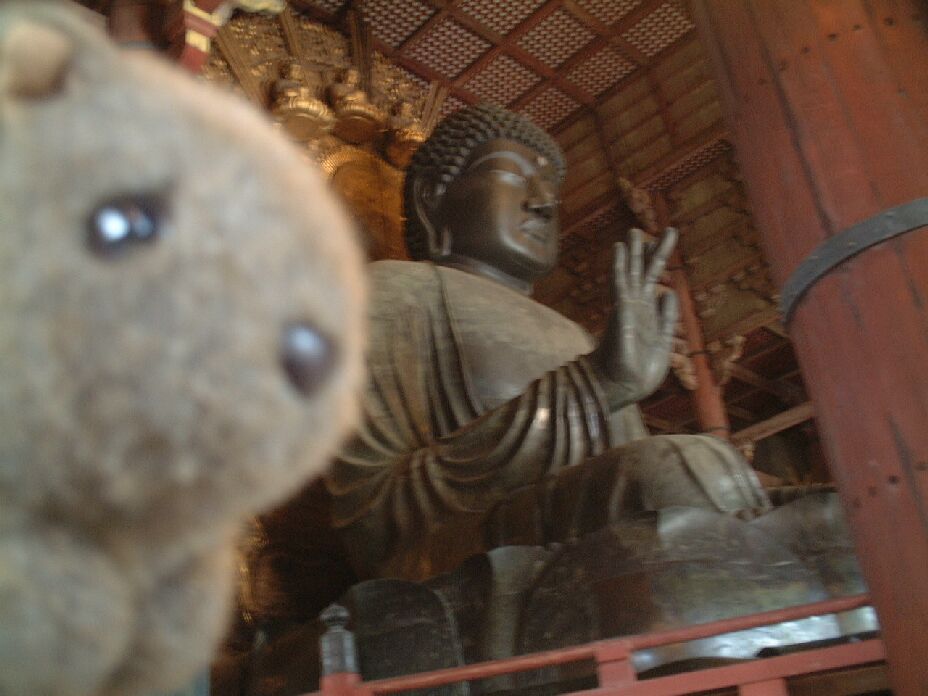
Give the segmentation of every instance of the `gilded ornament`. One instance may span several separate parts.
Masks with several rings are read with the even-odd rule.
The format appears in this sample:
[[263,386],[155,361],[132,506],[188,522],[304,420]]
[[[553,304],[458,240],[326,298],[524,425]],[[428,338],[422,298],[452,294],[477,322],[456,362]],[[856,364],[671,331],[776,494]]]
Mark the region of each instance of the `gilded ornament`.
[[292,137],[303,142],[320,137],[331,130],[335,121],[334,115],[325,103],[316,97],[312,88],[307,85],[305,71],[298,61],[293,60],[284,63],[280,71],[281,77],[274,84],[272,90],[273,103],[270,110]]
[[413,105],[408,101],[403,100],[396,104],[388,121],[388,134],[385,152],[391,163],[400,168],[405,168],[409,163],[414,152],[426,138],[426,134],[419,120],[413,113]]
[[330,86],[328,90],[329,100],[336,114],[335,134],[347,142],[355,144],[369,142],[384,129],[384,117],[381,111],[371,103],[361,84],[360,71],[354,67],[349,67],[342,74],[339,80]]

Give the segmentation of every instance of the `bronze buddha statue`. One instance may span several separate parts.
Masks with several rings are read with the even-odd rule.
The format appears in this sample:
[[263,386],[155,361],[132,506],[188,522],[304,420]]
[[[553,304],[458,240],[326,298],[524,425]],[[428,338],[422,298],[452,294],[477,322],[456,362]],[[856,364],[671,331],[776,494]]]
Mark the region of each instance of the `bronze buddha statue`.
[[[315,486],[264,526],[268,540],[254,554],[257,624],[268,641],[246,658],[258,693],[288,696],[316,689],[318,662],[315,652],[323,626],[310,618],[321,608],[305,592],[338,569],[334,536],[305,521],[325,516],[337,530],[359,581],[351,586],[345,571],[327,594],[350,608],[364,679],[373,679],[725,618],[864,590],[835,495],[821,493],[774,507],[750,466],[730,444],[712,436],[649,436],[635,404],[659,385],[668,370],[676,311],[673,295],[659,298],[655,286],[676,238],[669,230],[653,252],[647,252],[637,231],[616,251],[615,300],[608,328],[598,345],[578,325],[529,297],[533,282],[553,269],[558,253],[557,192],[565,170],[564,157],[550,137],[522,117],[491,106],[468,107],[445,119],[414,156],[405,181],[406,238],[411,261],[378,261],[370,265],[368,384],[363,395],[363,424],[342,450],[325,481],[329,496]],[[636,668],[685,668],[696,660],[741,659],[768,648],[874,629],[873,615],[863,610],[841,617],[819,617],[635,654]],[[557,671],[471,684],[471,693],[561,692],[596,682]],[[307,571],[282,583],[267,569],[305,567]]]
[[369,384],[364,398],[366,422],[335,463],[327,482],[333,501],[333,514],[360,577],[387,576],[421,580],[452,569],[471,554],[513,543],[543,544],[557,540],[540,531],[575,522],[574,536],[590,532],[624,514],[686,504],[726,512],[770,507],[755,474],[734,448],[712,436],[649,436],[635,404],[658,387],[667,371],[676,315],[676,299],[671,293],[658,302],[656,285],[676,238],[671,230],[647,259],[639,232],[633,232],[629,246],[617,245],[615,269],[616,303],[608,329],[597,347],[579,326],[529,297],[533,282],[553,269],[558,251],[557,190],[564,173],[564,158],[551,138],[521,116],[487,105],[461,110],[444,120],[414,157],[405,182],[406,236],[412,261],[379,261],[371,265]]

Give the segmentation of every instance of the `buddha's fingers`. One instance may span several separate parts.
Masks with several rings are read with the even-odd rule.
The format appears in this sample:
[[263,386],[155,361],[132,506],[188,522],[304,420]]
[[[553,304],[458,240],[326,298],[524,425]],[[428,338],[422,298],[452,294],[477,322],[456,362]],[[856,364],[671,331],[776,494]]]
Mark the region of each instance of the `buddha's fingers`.
[[617,242],[614,247],[613,281],[612,286],[612,299],[614,306],[621,298],[627,298],[629,294],[627,262],[627,252],[626,245],[622,242]]
[[663,236],[656,250],[651,258],[645,278],[642,290],[643,295],[650,298],[654,297],[657,285],[676,244],[678,236],[678,232],[675,228],[670,227],[666,228]]
[[636,297],[640,295],[643,263],[643,248],[642,231],[637,228],[633,228],[630,232],[628,284],[630,290]]
[[672,349],[676,325],[679,313],[679,305],[677,296],[675,292],[669,291],[663,295],[660,301],[661,323],[661,331],[659,347],[662,357],[668,359]]

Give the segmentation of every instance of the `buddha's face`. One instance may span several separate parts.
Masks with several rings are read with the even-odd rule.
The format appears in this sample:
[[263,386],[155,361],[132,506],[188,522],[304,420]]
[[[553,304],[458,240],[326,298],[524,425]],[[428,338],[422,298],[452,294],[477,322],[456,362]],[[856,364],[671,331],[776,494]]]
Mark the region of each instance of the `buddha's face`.
[[495,139],[475,148],[465,169],[447,188],[439,204],[435,222],[449,236],[449,250],[452,255],[481,262],[529,284],[553,270],[557,259],[558,243],[557,198],[557,174],[553,164],[534,150],[513,140]]

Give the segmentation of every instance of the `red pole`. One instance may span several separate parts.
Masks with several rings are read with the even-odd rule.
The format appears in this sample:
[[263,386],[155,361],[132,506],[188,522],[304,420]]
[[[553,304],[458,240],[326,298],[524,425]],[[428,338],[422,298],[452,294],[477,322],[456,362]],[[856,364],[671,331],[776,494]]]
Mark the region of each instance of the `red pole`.
[[[696,386],[692,393],[693,405],[701,431],[725,439],[730,439],[731,429],[725,405],[722,387],[717,383],[705,344],[703,331],[691,290],[679,244],[670,259],[668,266],[672,286],[678,298],[680,315],[680,319],[683,325],[690,359],[696,379]],[[660,229],[670,226],[670,217],[665,199],[659,193],[653,196],[654,208]]]
[[701,431],[728,440],[732,432],[726,410],[722,389],[716,381],[705,345],[702,329],[685,271],[681,254],[677,248],[671,258],[669,268],[672,286],[678,297],[681,320],[685,331],[690,360],[696,377],[696,387],[692,394],[697,419]]
[[[782,287],[800,263],[825,240],[884,211],[928,195],[928,15],[916,0],[692,0],[692,12],[712,58],[752,205],[776,282]],[[818,279],[796,307],[789,329],[818,418],[831,467],[848,514],[862,564],[883,629],[894,692],[902,696],[928,694],[928,661],[923,658],[928,630],[928,310],[928,237],[924,226],[864,251]]]

